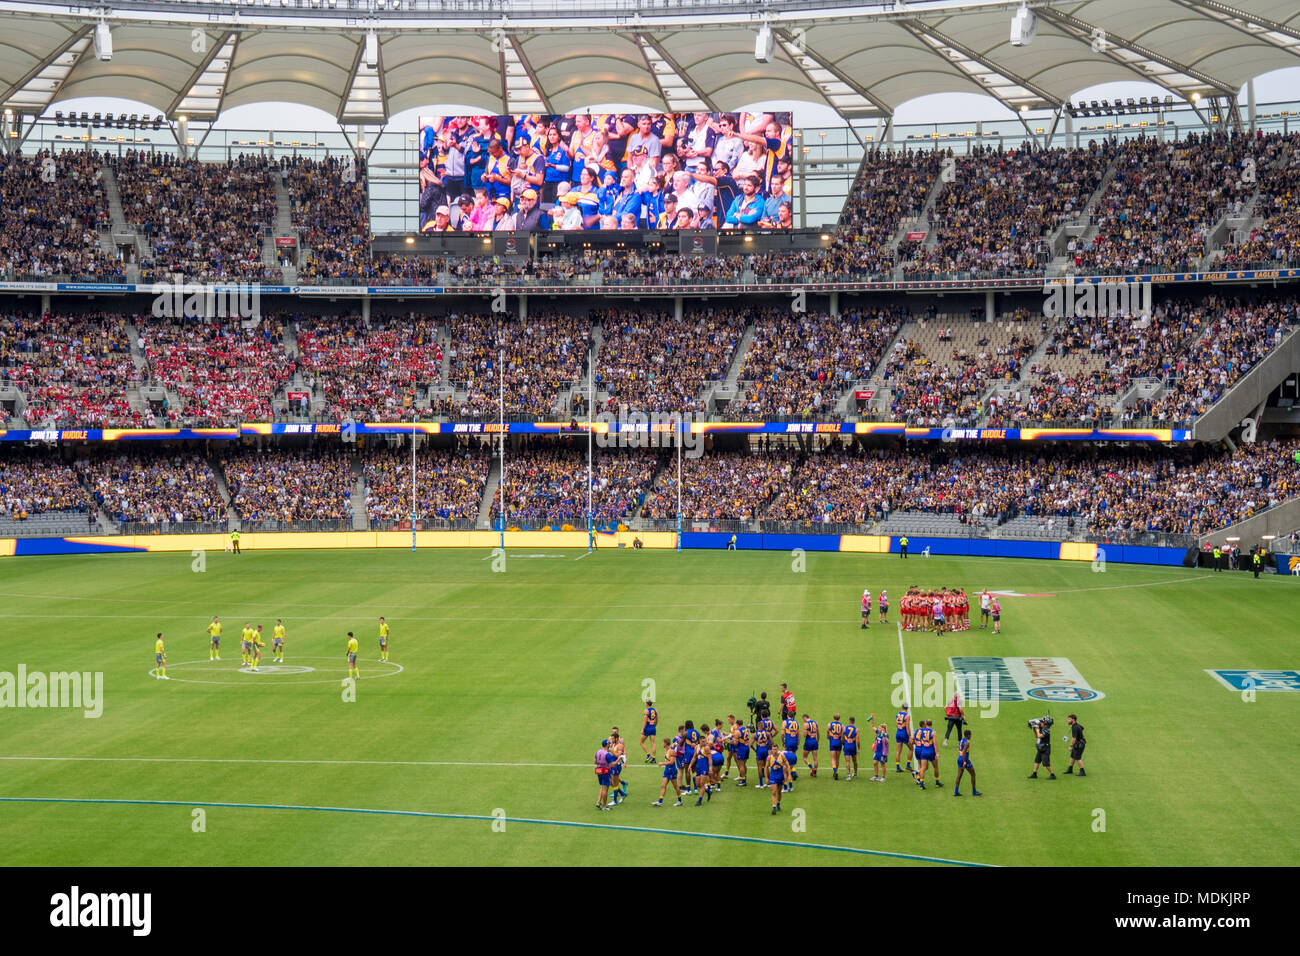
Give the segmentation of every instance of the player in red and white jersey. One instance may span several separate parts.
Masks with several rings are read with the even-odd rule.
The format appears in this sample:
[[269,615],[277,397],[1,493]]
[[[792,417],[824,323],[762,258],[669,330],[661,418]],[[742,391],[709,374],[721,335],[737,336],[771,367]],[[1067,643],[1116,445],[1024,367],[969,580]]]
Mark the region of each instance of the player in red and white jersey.
[[861,629],[868,629],[871,606],[871,594],[869,589],[864,589],[861,599]]

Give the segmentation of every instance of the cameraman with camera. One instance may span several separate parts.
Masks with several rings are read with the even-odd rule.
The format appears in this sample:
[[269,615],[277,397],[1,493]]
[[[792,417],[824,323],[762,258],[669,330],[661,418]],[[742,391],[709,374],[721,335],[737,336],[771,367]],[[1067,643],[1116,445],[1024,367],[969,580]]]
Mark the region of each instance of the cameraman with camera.
[[1036,734],[1036,752],[1035,761],[1029,779],[1037,779],[1039,766],[1045,766],[1049,774],[1048,780],[1057,779],[1050,764],[1051,752],[1051,730],[1054,720],[1049,714],[1039,718],[1035,718],[1028,721],[1029,728]]
[[1067,716],[1067,720],[1071,726],[1071,741],[1070,762],[1065,774],[1075,774],[1074,765],[1078,765],[1077,776],[1087,776],[1082,761],[1086,740],[1084,736],[1084,729],[1074,713]]

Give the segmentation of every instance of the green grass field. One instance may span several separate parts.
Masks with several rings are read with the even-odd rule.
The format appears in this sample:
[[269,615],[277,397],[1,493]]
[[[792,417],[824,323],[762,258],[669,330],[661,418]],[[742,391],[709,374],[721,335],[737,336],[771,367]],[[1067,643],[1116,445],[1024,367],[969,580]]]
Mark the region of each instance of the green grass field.
[[[794,573],[787,553],[629,552],[511,554],[501,574],[482,551],[210,553],[205,573],[194,573],[188,553],[0,560],[0,671],[103,671],[105,704],[99,720],[69,709],[0,709],[0,862],[9,865],[691,864],[918,865],[917,857],[1006,865],[1280,865],[1300,862],[1294,795],[1300,693],[1262,692],[1249,703],[1205,673],[1206,668],[1300,669],[1295,626],[1297,583],[1281,577],[1111,565],[1100,575],[1084,563],[809,554],[805,573]],[[704,806],[652,808],[660,772],[641,764],[637,742],[643,680],[654,680],[663,727],[741,712],[750,693],[787,682],[817,718],[893,714],[891,679],[901,666],[895,626],[858,630],[858,596],[887,586],[895,604],[914,582],[1054,595],[1004,598],[1004,634],[905,635],[907,666],[945,672],[949,655],[1068,657],[1104,700],[1053,706],[1057,781],[1028,780],[1034,741],[1024,722],[1045,710],[1040,702],[1005,703],[996,718],[972,721],[981,799],[952,797],[956,745],[939,751],[945,789],[920,792],[903,773],[872,784],[869,742],[860,779],[834,782],[825,766],[817,779],[802,778],[774,818],[766,791],[726,789]],[[628,803],[599,814],[590,758],[613,723],[633,735]],[[288,628],[287,662],[311,672],[240,674],[238,632],[245,619],[271,627],[280,616]],[[1074,708],[1088,730],[1087,778],[1063,777],[1065,714]],[[361,674],[354,703],[343,700],[345,632],[361,639]],[[205,625],[217,613],[225,623],[222,662],[209,662]],[[170,682],[152,679],[154,632],[166,634]],[[377,664],[377,617],[390,620],[393,668]],[[917,706],[914,714],[942,724],[942,706]],[[1105,812],[1105,832],[1093,832],[1097,809]]]

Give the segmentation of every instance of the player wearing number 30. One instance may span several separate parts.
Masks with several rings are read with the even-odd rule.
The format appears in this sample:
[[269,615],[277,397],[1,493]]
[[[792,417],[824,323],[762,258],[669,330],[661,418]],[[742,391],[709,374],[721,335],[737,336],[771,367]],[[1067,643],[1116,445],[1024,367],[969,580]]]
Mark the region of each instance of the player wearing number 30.
[[359,678],[359,671],[357,664],[358,643],[352,631],[347,633],[348,638],[346,654],[349,667],[349,676],[355,678]]

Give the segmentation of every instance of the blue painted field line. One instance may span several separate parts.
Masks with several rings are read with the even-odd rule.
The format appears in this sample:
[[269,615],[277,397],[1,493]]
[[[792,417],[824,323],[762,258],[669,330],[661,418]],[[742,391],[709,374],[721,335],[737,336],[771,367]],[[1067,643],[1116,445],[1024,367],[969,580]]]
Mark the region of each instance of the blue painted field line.
[[490,822],[498,821],[538,825],[690,837],[774,846],[828,851],[899,859],[909,861],[969,867],[986,867],[991,865],[956,860],[860,848],[711,833],[571,821],[524,818],[499,818],[491,816],[406,810],[195,801],[189,802],[163,800],[95,798],[50,798],[0,797],[0,803],[45,803],[160,806],[308,811],[400,816],[452,820]]

